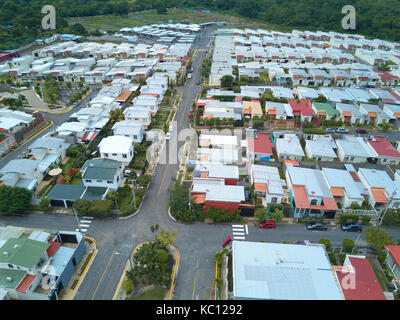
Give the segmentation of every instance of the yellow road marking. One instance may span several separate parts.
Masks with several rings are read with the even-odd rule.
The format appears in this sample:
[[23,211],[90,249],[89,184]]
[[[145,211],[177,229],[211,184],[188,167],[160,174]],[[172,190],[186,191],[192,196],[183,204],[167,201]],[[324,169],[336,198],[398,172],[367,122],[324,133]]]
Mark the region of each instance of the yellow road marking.
[[100,285],[104,276],[108,269],[111,261],[115,253],[115,249],[114,249],[112,254],[110,258],[102,275],[99,281],[95,291],[91,299],[92,300],[94,299],[94,295],[95,296]]
[[158,193],[157,197],[158,195],[159,197],[161,190],[161,189],[163,185],[166,175],[169,165],[168,163],[164,173],[161,184],[160,183],[160,187]]

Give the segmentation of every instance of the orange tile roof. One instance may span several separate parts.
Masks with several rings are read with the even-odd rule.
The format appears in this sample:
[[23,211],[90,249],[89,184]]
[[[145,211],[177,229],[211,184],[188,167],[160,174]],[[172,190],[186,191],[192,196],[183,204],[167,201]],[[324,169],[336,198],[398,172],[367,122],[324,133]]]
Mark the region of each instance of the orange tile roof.
[[264,183],[254,183],[254,190],[257,191],[262,192],[266,192],[266,184]]
[[306,186],[294,185],[293,184],[294,199],[296,207],[297,208],[309,208],[310,206],[308,199],[307,193],[305,187]]
[[361,182],[361,181],[358,176],[358,174],[354,171],[349,171],[350,174],[355,182]]
[[252,113],[252,109],[250,108],[244,108],[243,111],[243,113],[247,115],[251,115]]
[[368,116],[372,117],[376,117],[377,115],[377,113],[375,112],[368,112]]
[[129,98],[132,93],[132,91],[121,91],[120,97],[119,95],[117,98],[114,99],[117,101],[122,101],[124,102],[129,99]]
[[344,111],[341,113],[345,116],[352,116],[352,115],[351,111]]
[[344,188],[342,187],[331,187],[330,190],[333,196],[342,196],[346,195],[344,193]]
[[291,164],[295,166],[299,166],[299,162],[294,160],[284,160],[284,163],[287,164]]
[[197,195],[192,195],[192,199],[194,203],[198,204],[202,204],[206,201],[205,200],[206,195],[204,194],[195,194]]
[[393,115],[395,116],[393,117],[400,118],[400,113],[399,112],[395,112]]
[[386,196],[385,191],[383,188],[371,188],[371,192],[375,201],[381,203],[388,203],[389,201]]
[[24,293],[28,290],[29,287],[32,283],[36,277],[35,275],[26,274],[26,275],[22,281],[21,282],[16,289],[18,291]]
[[276,115],[276,110],[274,109],[269,109],[268,112],[268,114],[275,115]]
[[208,177],[208,173],[207,172],[203,172],[200,174],[200,178],[207,178]]

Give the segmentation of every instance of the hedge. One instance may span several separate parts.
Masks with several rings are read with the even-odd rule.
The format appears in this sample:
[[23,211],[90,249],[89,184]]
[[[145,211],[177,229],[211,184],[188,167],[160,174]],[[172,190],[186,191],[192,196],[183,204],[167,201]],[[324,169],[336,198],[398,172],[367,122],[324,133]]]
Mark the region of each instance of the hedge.
[[342,242],[342,247],[344,252],[351,253],[355,246],[354,240],[352,239],[343,239]]
[[320,244],[324,244],[327,251],[328,250],[331,248],[331,241],[328,239],[320,239],[319,242]]

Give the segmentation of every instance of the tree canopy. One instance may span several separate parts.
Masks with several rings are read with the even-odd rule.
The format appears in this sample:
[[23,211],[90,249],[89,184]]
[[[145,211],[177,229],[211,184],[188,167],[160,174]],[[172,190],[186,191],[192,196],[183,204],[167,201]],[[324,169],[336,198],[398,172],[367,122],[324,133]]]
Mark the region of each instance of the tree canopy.
[[20,212],[28,208],[30,204],[32,196],[32,192],[24,188],[7,186],[2,186],[0,189],[0,214],[4,214],[11,213]]

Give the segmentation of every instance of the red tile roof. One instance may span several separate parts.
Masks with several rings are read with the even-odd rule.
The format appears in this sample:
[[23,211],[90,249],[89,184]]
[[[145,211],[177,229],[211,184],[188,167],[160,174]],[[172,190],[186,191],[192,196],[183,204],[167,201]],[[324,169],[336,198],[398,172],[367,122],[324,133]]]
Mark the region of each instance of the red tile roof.
[[382,71],[374,70],[374,74],[375,72],[382,80],[386,80],[393,79],[395,80],[400,78],[398,77],[393,75],[385,71]]
[[257,134],[257,138],[247,138],[248,150],[251,152],[267,154],[272,155],[273,153],[272,149],[274,145],[273,145],[268,134]]
[[400,158],[400,152],[395,149],[394,147],[385,137],[381,136],[376,136],[374,137],[376,141],[367,141],[379,156],[391,157]]
[[396,264],[400,266],[400,245],[386,245],[385,248],[387,248],[390,254],[393,258],[396,263]]
[[18,291],[23,293],[27,293],[26,292],[36,277],[35,275],[26,274],[26,275],[22,281],[20,283],[16,289]]
[[132,91],[121,91],[121,92],[120,96],[116,97],[115,99],[116,101],[125,102],[128,100],[132,93]]
[[351,280],[346,281],[346,279],[350,279],[350,270],[346,272],[345,270],[340,271],[336,271],[337,276],[346,300],[386,300],[384,293],[382,289],[368,260],[369,259],[358,257],[348,257],[354,272],[355,280],[354,286],[351,286]]
[[50,257],[53,256],[58,249],[61,245],[61,243],[52,241],[49,241],[49,243],[50,245],[46,251],[48,256]]
[[304,116],[312,116],[314,113],[310,100],[304,99],[304,100],[288,99],[288,103],[289,103],[292,109],[294,115],[300,115],[300,114]]

